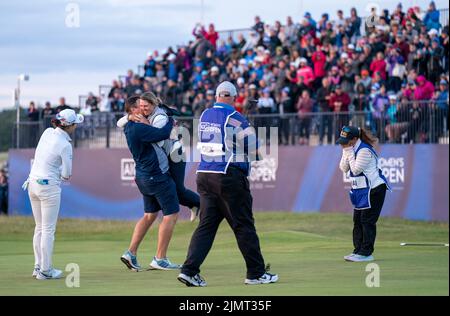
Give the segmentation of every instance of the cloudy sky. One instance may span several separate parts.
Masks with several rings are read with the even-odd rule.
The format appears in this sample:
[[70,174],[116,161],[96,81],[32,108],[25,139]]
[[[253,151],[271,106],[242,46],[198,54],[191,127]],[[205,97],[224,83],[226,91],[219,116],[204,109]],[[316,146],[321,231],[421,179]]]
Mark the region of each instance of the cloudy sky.
[[[183,44],[190,40],[193,26],[203,17],[205,23],[214,22],[218,30],[238,28],[245,28],[252,25],[254,15],[259,14],[268,24],[278,20],[285,21],[286,16],[290,15],[299,22],[302,15],[307,10],[317,19],[324,11],[333,16],[338,8],[343,8],[346,15],[352,6],[356,7],[361,15],[366,15],[367,9],[375,4],[382,8],[393,8],[398,1],[386,0],[369,1],[353,0],[343,0],[339,1],[325,0],[306,1],[298,0],[155,0],[78,0],[74,1],[54,0],[0,0],[0,109],[11,107],[18,74],[25,73],[30,74],[30,81],[22,84],[22,104],[27,104],[31,99],[41,104],[48,100],[55,104],[60,96],[65,96],[69,104],[77,104],[79,95],[86,94],[90,91],[97,92],[99,84],[110,84],[112,80],[129,69],[136,70],[138,64],[142,63],[148,51],[165,48],[171,45]],[[79,8],[79,27],[68,27],[67,22],[76,24],[76,20],[72,19],[72,3]],[[404,8],[417,3],[423,7],[428,6],[428,0],[403,0]],[[437,0],[438,7],[448,7],[447,1]]]

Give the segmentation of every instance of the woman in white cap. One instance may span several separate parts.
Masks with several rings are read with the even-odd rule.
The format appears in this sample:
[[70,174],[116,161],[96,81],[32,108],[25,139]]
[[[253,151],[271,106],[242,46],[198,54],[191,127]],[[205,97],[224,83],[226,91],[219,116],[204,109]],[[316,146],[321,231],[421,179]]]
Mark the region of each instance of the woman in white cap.
[[49,128],[45,130],[40,139],[35,153],[34,160],[29,177],[23,186],[24,190],[28,189],[28,193],[30,200],[34,218],[36,223],[33,241],[33,245],[35,258],[35,267],[32,275],[40,280],[51,279],[57,279],[62,277],[62,271],[53,268],[52,263],[52,258],[55,230],[60,206],[61,194],[61,181],[68,181],[72,174],[72,148],[70,135],[75,131],[77,124],[84,122],[84,117],[79,114],[77,115],[74,110],[66,109],[57,114],[55,119],[51,120],[54,128]]

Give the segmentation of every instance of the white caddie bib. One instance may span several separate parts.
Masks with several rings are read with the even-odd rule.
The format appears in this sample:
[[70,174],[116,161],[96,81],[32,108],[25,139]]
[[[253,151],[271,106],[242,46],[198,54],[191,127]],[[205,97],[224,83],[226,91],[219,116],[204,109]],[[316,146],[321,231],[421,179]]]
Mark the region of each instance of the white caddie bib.
[[351,186],[353,190],[362,189],[367,188],[368,186],[366,180],[367,179],[363,176],[359,176],[357,177],[350,177],[351,182]]

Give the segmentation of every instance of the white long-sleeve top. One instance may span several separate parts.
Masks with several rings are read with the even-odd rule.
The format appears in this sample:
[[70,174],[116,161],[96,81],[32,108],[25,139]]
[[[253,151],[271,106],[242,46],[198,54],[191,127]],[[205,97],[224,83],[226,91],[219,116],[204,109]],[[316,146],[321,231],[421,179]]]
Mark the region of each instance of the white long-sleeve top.
[[[163,148],[167,155],[169,155],[175,150],[183,147],[178,139],[178,134],[176,129],[173,129],[169,140],[162,141],[157,143],[159,147]],[[165,110],[158,108],[154,114],[150,119],[149,122],[153,127],[160,128],[164,127],[168,123],[169,119],[168,119],[167,115],[162,115],[161,112]],[[128,121],[128,115],[126,115],[117,121],[117,127],[124,129]]]
[[379,169],[377,161],[377,157],[368,149],[364,148],[359,151],[357,158],[355,153],[361,144],[361,140],[358,140],[353,147],[348,147],[343,149],[343,154],[340,163],[340,169],[345,173],[352,171],[353,175],[358,175],[364,173],[369,180],[369,184],[371,188],[375,188],[385,183],[379,175]]
[[30,179],[34,180],[45,179],[50,180],[52,184],[60,184],[62,180],[69,180],[72,174],[72,159],[73,152],[71,143],[71,139],[68,133],[59,128],[49,128],[44,131],[41,137],[35,152],[34,160],[29,177]]

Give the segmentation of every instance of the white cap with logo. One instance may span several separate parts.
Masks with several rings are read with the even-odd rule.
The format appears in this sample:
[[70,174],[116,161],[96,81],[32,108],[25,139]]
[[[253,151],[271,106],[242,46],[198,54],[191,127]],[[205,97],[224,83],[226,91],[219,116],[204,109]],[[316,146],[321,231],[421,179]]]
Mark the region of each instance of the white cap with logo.
[[216,92],[216,97],[233,97],[237,96],[237,92],[236,88],[232,83],[228,81],[224,81],[217,87]]
[[80,114],[76,114],[75,110],[70,109],[67,109],[63,110],[57,114],[56,113],[56,117],[60,122],[61,120],[61,125],[66,126],[70,126],[70,125],[83,123],[84,119],[84,116]]

